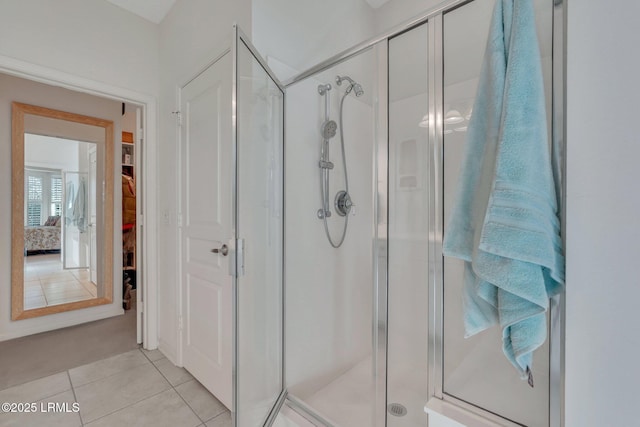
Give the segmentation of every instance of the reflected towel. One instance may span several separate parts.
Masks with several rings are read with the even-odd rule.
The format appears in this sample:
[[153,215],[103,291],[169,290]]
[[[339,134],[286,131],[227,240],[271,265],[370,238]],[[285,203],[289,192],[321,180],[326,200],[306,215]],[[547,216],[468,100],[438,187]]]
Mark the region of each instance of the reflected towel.
[[466,337],[470,336],[499,323],[503,329],[503,351],[523,379],[531,377],[532,354],[546,339],[546,313],[550,297],[562,290],[564,282],[564,262],[556,197],[549,151],[543,82],[532,0],[498,0],[495,7],[471,121],[469,125],[462,170],[453,210],[445,235],[443,251],[445,255],[465,260],[464,299]]
[[77,194],[76,195],[73,206],[73,224],[77,226],[77,227],[81,233],[85,232],[87,228],[86,208],[86,186],[85,179],[81,178]]

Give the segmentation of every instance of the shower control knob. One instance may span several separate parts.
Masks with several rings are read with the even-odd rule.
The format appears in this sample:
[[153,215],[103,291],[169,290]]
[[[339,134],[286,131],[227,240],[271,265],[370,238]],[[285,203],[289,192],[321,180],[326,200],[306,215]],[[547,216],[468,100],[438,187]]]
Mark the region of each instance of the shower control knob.
[[337,193],[335,199],[335,208],[337,213],[341,216],[346,216],[352,208],[353,204],[350,195],[344,190]]
[[217,254],[219,253],[223,255],[223,256],[227,256],[228,254],[228,246],[225,244],[223,244],[220,248],[216,248],[211,250],[212,253],[216,253]]

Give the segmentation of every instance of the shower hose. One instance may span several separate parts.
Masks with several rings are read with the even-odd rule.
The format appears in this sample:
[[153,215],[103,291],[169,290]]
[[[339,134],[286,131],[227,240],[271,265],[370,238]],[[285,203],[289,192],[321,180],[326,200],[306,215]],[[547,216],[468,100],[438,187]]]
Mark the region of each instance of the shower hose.
[[[345,99],[352,89],[353,85],[351,85],[345,92],[341,98],[339,112],[339,127],[342,159],[345,182],[345,191],[349,194],[349,187],[347,165],[345,153],[345,149],[343,125],[343,107]],[[333,248],[339,248],[344,242],[348,225],[349,212],[346,213],[344,224],[341,235],[337,243],[333,240],[329,231],[327,220],[327,214],[323,215],[323,222],[326,235],[329,242]],[[321,189],[321,201],[323,204],[326,199],[325,195],[329,193],[328,183],[323,178],[323,170],[320,168],[321,177],[320,181]],[[321,158],[324,153],[324,148],[328,143],[322,143],[321,152]]]

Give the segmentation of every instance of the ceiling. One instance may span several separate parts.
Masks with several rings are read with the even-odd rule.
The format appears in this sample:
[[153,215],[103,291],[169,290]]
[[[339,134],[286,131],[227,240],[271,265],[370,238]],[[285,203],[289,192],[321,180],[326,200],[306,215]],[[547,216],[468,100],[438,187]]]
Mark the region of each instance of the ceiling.
[[137,15],[147,20],[156,24],[159,24],[163,19],[176,1],[177,0],[106,0],[109,2],[119,7]]

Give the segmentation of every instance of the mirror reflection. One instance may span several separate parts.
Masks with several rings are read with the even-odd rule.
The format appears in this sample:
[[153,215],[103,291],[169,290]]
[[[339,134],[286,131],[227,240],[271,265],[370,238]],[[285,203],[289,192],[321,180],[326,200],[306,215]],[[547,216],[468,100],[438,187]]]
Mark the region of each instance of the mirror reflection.
[[101,119],[19,103],[13,103],[12,170],[13,179],[12,294],[12,319],[17,320],[110,303],[113,299],[113,240],[108,237],[113,235],[113,122]]
[[24,310],[90,299],[97,297],[96,192],[96,144],[92,143],[25,133],[24,138],[25,155],[24,242]]

